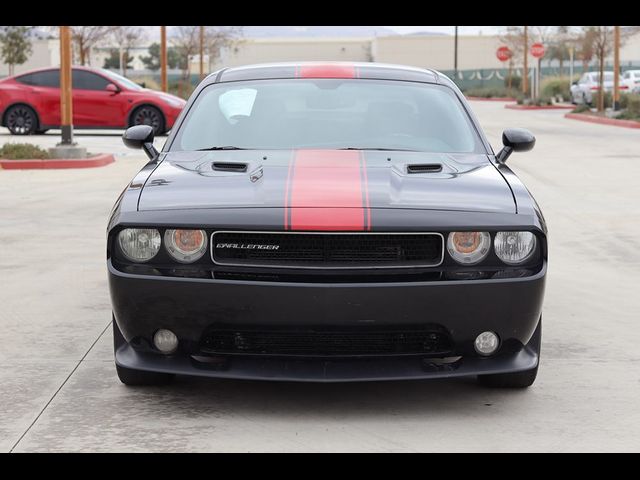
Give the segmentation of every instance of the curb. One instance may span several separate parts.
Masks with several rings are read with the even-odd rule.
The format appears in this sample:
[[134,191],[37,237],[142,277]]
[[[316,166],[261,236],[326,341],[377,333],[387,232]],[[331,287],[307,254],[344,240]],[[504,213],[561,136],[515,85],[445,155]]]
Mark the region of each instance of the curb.
[[519,110],[562,110],[566,109],[573,110],[576,106],[558,105],[548,105],[542,106],[530,105],[508,104],[504,107],[508,109]]
[[104,166],[112,163],[116,160],[112,154],[99,154],[88,158],[74,159],[32,159],[16,160],[0,159],[0,169],[13,170],[42,169],[58,169],[81,168],[92,168]]
[[640,129],[640,121],[629,120],[608,118],[603,118],[592,115],[587,114],[573,113],[568,113],[564,115],[565,118],[577,120],[585,122],[629,128]]
[[467,100],[474,101],[486,101],[505,102],[509,102],[516,101],[516,98],[506,97],[476,97],[470,96],[472,97],[467,97],[466,96]]

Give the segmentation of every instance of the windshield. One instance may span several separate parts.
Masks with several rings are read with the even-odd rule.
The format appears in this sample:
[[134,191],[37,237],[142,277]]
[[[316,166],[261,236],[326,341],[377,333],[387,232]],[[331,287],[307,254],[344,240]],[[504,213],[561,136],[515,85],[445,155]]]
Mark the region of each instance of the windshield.
[[128,89],[133,90],[142,90],[142,87],[136,83],[118,74],[111,71],[105,69],[101,69],[101,72],[108,77],[109,77]]
[[170,150],[194,150],[218,148],[274,149],[316,148],[337,149],[382,149],[453,153],[458,152],[483,152],[477,135],[460,101],[452,90],[443,86],[410,82],[348,79],[293,79],[289,80],[266,80],[212,84],[202,91],[191,108],[172,145]]

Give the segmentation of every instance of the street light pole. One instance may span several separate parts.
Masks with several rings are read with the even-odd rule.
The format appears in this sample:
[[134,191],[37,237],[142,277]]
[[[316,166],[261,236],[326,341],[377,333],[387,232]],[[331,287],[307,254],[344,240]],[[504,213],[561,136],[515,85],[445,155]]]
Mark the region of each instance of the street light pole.
[[161,88],[163,92],[168,92],[167,69],[167,54],[166,31],[166,26],[161,26],[161,37],[160,54],[161,76]]
[[201,81],[204,77],[204,26],[200,26],[199,37],[199,45],[200,55],[199,72],[200,79]]
[[615,25],[614,30],[614,79],[613,100],[613,104],[612,106],[614,111],[619,110],[620,90],[619,92],[620,61],[620,27]]
[[71,66],[72,62],[71,57],[72,57],[71,34],[69,26],[60,26],[60,59],[61,63],[60,72],[61,130],[62,132],[60,145],[65,146],[73,145],[73,128],[72,121],[73,117],[72,94],[72,70]]
[[455,26],[455,30],[454,49],[454,83],[457,79],[458,75],[458,26]]

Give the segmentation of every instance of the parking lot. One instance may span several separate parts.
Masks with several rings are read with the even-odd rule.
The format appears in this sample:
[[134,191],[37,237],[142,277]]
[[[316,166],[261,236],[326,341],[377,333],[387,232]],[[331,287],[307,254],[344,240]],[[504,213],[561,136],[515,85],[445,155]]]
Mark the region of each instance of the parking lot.
[[[539,138],[533,152],[512,155],[509,162],[535,196],[544,211],[550,230],[550,264],[544,312],[542,359],[537,382],[529,390],[511,391],[483,389],[472,379],[350,384],[300,384],[181,378],[168,387],[128,388],[118,382],[113,360],[110,306],[105,261],[105,228],[111,206],[134,173],[146,162],[143,154],[124,148],[118,132],[76,132],[76,140],[90,151],[115,153],[117,162],[106,167],[82,170],[0,171],[0,451],[394,451],[636,451],[640,449],[640,193],[640,130],[584,123],[563,118],[563,111],[512,111],[499,102],[471,102],[495,150],[499,150],[501,131],[507,127],[528,127]],[[55,132],[27,139],[49,148],[60,140]],[[0,143],[23,140],[0,128]]]

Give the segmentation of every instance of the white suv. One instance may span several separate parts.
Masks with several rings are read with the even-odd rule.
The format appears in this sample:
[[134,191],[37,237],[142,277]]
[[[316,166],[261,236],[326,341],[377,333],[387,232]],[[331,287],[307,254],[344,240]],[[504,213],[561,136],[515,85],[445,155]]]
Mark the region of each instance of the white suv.
[[622,77],[622,84],[627,86],[629,92],[640,93],[640,70],[629,70],[625,71]]

